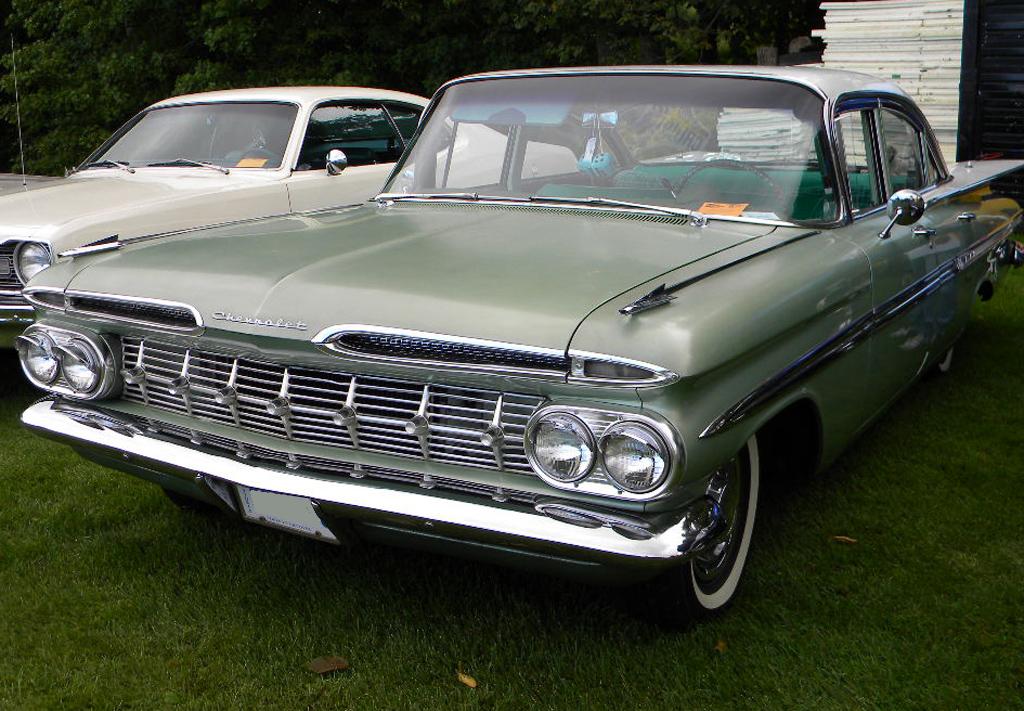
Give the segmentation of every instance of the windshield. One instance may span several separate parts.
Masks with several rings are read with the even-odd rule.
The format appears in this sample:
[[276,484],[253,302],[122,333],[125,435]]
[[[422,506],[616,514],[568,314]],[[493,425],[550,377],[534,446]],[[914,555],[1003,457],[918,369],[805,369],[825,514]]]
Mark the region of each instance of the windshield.
[[827,221],[835,218],[837,208],[831,175],[823,161],[822,100],[807,89],[782,82],[760,79],[656,75],[605,75],[493,79],[456,84],[445,91],[411,150],[404,156],[387,187],[389,193],[471,193],[509,198],[600,198],[701,211],[706,214],[793,221]]
[[206,103],[158,108],[145,112],[107,147],[90,158],[88,162],[115,161],[135,168],[157,164],[185,165],[186,161],[211,163],[225,168],[252,168],[273,169],[280,168],[298,108],[290,104],[266,103]]

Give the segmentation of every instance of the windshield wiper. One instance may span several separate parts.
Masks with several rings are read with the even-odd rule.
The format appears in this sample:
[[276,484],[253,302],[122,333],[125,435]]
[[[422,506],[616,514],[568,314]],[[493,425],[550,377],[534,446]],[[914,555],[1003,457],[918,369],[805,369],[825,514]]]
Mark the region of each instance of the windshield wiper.
[[103,159],[84,164],[77,170],[83,170],[91,168],[106,167],[111,167],[120,169],[130,173],[135,173],[135,169],[129,166],[128,162],[107,159]]
[[159,167],[178,166],[182,165],[200,167],[216,170],[226,175],[230,173],[230,169],[207,161],[201,161],[180,157],[173,160],[149,163],[148,162],[147,167]]
[[455,200],[478,201],[482,199],[502,199],[502,198],[491,196],[482,196],[478,193],[458,192],[452,192],[448,193],[380,193],[373,199],[379,202],[390,201],[413,200]]
[[692,217],[696,212],[687,209],[633,202],[595,196],[581,197],[547,197],[534,195],[527,198],[531,202],[581,204],[638,209],[652,211],[670,215],[685,217]]

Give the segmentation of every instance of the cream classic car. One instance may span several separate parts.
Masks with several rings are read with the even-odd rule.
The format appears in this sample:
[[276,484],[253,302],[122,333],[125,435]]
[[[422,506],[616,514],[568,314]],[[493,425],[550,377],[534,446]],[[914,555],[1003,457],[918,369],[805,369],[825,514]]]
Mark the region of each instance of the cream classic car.
[[117,239],[134,238],[242,220],[356,204],[377,193],[415,128],[427,99],[406,93],[359,87],[280,87],[221,91],[175,97],[150,106],[127,122],[68,176],[32,190],[0,194],[0,347],[8,347],[32,318],[32,308],[22,297],[22,288],[30,278],[50,265],[57,255]]

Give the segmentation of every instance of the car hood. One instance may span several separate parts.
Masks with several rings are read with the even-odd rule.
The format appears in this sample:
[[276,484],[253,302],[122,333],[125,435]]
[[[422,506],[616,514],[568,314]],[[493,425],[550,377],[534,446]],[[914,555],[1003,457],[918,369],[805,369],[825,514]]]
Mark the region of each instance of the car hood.
[[[44,271],[32,284],[59,286],[62,278],[72,289],[185,302],[199,310],[209,328],[307,340],[323,328],[345,324],[365,324],[552,348],[565,348],[578,324],[594,309],[618,295],[665,272],[752,240],[774,230],[769,226],[714,221],[700,228],[678,219],[549,208],[398,204],[388,207],[366,206],[317,215],[293,215],[137,243],[113,252],[83,257]],[[240,318],[302,323],[304,331],[225,321],[227,313]]]
[[51,243],[59,250],[70,246],[61,243],[60,236],[70,231],[141,213],[155,205],[165,206],[176,201],[253,184],[254,179],[247,176],[227,176],[211,171],[192,170],[188,173],[174,169],[141,169],[134,175],[109,170],[105,170],[39,183],[30,190],[14,192],[0,196],[0,236],[26,238]]

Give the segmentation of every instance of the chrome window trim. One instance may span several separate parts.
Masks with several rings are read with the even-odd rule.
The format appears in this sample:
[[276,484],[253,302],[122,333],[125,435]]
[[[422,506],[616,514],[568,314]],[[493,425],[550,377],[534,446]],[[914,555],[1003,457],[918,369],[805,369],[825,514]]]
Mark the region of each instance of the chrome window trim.
[[911,284],[879,306],[874,308],[831,337],[820,343],[771,376],[726,410],[700,433],[699,438],[704,439],[724,431],[744,419],[750,412],[810,375],[820,367],[852,350],[897,316],[921,302],[949,281],[953,280],[968,267],[995,249],[1009,237],[1020,222],[1022,212],[1018,212],[1006,225],[981,238],[915,282]]
[[[206,325],[200,312],[194,306],[181,302],[144,297],[135,297],[109,293],[78,290],[65,290],[66,312],[72,314],[82,314],[100,317],[118,321],[181,333],[194,333],[202,330]],[[185,309],[191,313],[195,320],[195,326],[183,327],[162,324],[149,320],[133,318],[85,309],[77,308],[71,305],[70,300],[75,297],[88,297],[129,304],[144,304]]]

